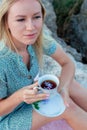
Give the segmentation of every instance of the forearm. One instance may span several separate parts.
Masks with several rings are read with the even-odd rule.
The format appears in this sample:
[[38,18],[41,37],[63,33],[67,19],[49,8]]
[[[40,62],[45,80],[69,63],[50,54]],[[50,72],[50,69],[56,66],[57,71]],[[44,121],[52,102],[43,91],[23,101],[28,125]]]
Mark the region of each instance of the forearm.
[[5,99],[0,100],[0,116],[6,115],[7,114],[11,112],[22,102],[20,96],[19,91],[16,92],[7,98]]
[[62,66],[62,71],[61,72],[60,79],[59,90],[61,90],[64,86],[64,88],[69,89],[70,84],[71,84],[75,74],[75,68],[74,63],[70,62]]

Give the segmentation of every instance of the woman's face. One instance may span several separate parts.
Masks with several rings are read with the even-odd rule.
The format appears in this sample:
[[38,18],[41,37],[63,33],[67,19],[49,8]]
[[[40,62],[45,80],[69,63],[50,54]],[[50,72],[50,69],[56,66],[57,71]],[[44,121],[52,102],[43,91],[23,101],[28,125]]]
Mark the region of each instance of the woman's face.
[[36,0],[18,0],[15,4],[14,3],[10,9],[9,8],[8,14],[8,18],[7,25],[9,29],[15,45],[17,46],[18,44],[18,46],[23,45],[23,46],[26,45],[34,44],[38,37],[41,31],[43,22],[41,7],[40,3]]

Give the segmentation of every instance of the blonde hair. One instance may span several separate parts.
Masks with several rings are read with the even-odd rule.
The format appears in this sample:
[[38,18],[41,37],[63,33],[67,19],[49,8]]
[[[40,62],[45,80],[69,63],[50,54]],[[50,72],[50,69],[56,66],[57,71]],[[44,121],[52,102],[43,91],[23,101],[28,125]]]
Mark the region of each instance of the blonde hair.
[[[2,2],[0,4],[0,42],[2,39],[5,43],[10,49],[15,51],[18,52],[17,49],[12,40],[11,34],[10,34],[9,30],[6,25],[7,24],[7,20],[8,14],[7,16],[9,8],[17,1],[19,0],[2,0]],[[43,28],[41,32],[41,33],[38,38],[36,42],[33,46],[37,55],[37,57],[39,61],[39,63],[41,63],[42,55],[42,51],[43,37]],[[42,10],[43,20],[44,22],[45,13],[45,9],[41,1],[42,0],[36,0],[40,3]]]

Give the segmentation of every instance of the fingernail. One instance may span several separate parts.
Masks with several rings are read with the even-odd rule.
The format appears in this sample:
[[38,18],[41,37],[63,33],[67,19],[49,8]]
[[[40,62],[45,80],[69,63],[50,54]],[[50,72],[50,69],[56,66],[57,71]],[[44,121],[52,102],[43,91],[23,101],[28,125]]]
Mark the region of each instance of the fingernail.
[[47,96],[46,99],[49,99],[49,96]]
[[48,94],[45,96],[49,97],[51,95]]

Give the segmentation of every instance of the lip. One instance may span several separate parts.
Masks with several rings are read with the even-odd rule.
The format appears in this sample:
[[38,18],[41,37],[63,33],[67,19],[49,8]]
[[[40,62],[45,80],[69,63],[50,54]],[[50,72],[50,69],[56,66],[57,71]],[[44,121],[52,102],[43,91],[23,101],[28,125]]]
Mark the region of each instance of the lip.
[[34,34],[28,34],[24,35],[25,37],[34,38],[35,37],[37,33],[32,33]]

